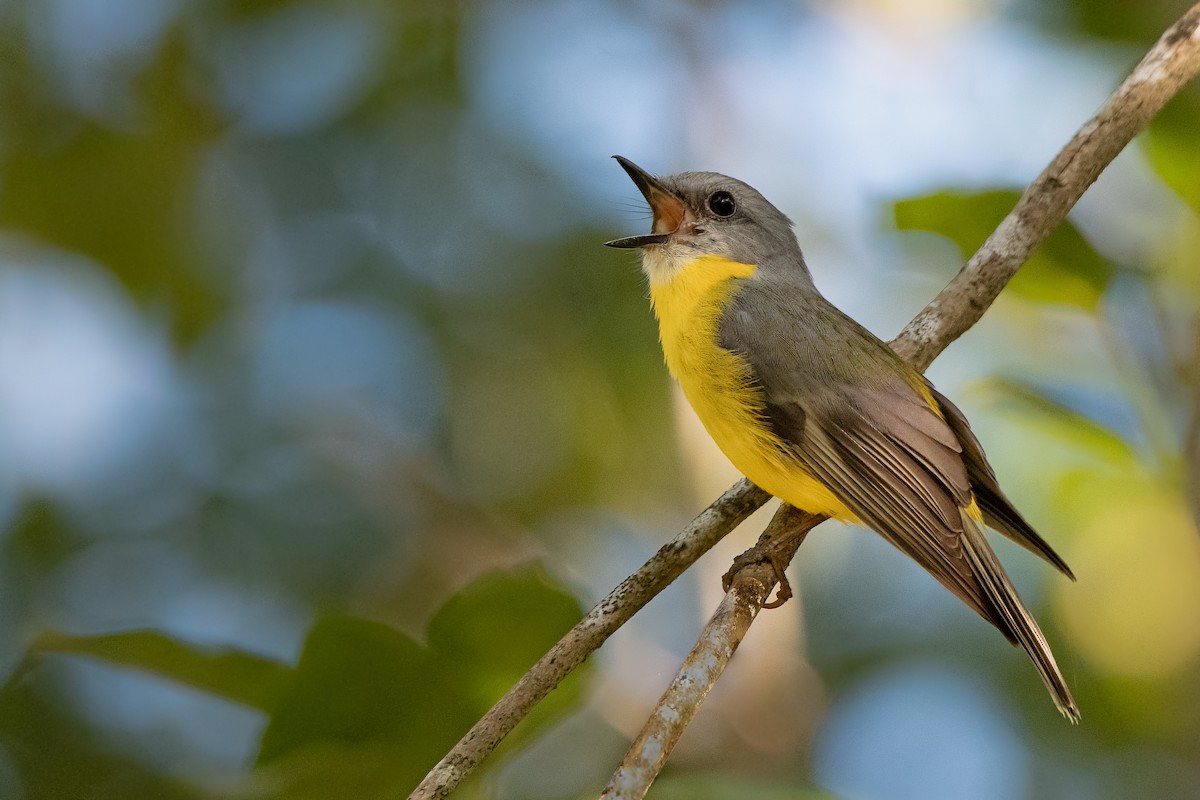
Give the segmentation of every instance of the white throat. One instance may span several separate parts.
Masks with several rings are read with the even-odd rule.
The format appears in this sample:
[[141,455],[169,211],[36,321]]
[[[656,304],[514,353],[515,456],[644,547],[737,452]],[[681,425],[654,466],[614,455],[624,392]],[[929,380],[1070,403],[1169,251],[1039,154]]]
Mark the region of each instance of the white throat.
[[693,247],[677,242],[669,242],[664,244],[644,247],[642,251],[642,268],[652,286],[670,283],[687,264],[706,254]]

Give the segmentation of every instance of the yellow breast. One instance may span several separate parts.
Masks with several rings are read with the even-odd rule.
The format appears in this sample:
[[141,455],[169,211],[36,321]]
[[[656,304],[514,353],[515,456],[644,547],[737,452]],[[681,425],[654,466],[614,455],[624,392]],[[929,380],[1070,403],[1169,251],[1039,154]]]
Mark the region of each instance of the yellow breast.
[[664,280],[651,282],[651,300],[660,326],[660,336],[668,369],[677,380],[707,431],[734,466],[761,488],[799,508],[840,519],[853,519],[852,513],[820,483],[810,476],[795,459],[788,456],[780,441],[765,424],[764,401],[753,380],[751,368],[744,359],[718,345],[718,327],[721,315],[737,288],[738,279],[750,278],[757,267],[715,256],[707,256],[692,261],[671,272]]

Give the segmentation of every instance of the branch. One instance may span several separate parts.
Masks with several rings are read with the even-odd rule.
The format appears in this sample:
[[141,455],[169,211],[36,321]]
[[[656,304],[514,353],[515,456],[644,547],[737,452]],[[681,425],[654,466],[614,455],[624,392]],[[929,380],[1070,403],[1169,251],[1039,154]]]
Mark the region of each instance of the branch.
[[[618,800],[622,798],[641,798],[663,766],[674,746],[719,677],[776,583],[776,573],[770,563],[764,561],[749,565],[739,571],[706,628],[707,636],[701,636],[606,787],[599,800]],[[786,544],[773,550],[785,563],[792,558],[808,531],[827,518],[800,511],[789,505],[782,505],[759,539],[759,546],[768,546],[783,536]]]
[[727,491],[600,602],[535,664],[470,730],[432,770],[410,796],[408,800],[432,800],[445,797],[485,758],[528,712],[613,633],[727,534],[770,499],[770,495],[743,478]]
[[1063,219],[1085,191],[1116,156],[1180,89],[1200,72],[1200,3],[1171,26],[1094,116],[1087,121],[1027,189],[1012,210],[954,279],[912,320],[891,344],[894,350],[923,372],[944,348],[976,323],[1023,263]]
[[[1065,217],[1072,206],[1106,166],[1176,92],[1200,70],[1200,6],[1196,5],[1166,32],[1128,78],[1031,185],[1008,216],[964,268],[891,344],[895,350],[922,371],[947,345],[975,324],[1029,255]],[[504,696],[431,771],[411,795],[409,800],[433,800],[446,797],[497,745],[533,707],[602,642],[741,521],[770,498],[744,479],[734,486],[595,607]],[[722,605],[732,620],[752,620],[760,605],[759,589],[744,582],[762,583],[761,566],[751,564],[734,573],[732,599]],[[737,624],[724,624],[730,654],[744,633]],[[710,639],[709,651],[722,649],[719,640],[706,630],[701,639]],[[776,525],[778,535],[800,537],[791,523],[786,530]],[[613,798],[642,797],[633,793],[613,794]]]
[[[1019,199],[1018,203],[954,279],[919,313],[890,345],[921,372],[952,342],[974,325],[1036,248],[1062,220],[1100,173],[1179,89],[1200,72],[1200,6],[1196,5],[1167,31],[1097,113],[1075,135]],[[784,506],[780,509],[755,547],[749,552],[771,553],[772,561],[739,558],[729,575],[730,589],[606,787],[600,800],[641,800],[749,628],[771,590],[811,528],[825,519]]]

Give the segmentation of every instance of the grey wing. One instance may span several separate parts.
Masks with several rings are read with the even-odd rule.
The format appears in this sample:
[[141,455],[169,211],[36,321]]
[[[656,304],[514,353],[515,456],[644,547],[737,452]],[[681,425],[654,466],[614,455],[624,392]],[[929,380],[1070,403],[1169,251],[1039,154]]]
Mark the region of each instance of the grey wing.
[[928,408],[918,394],[858,389],[839,398],[774,398],[768,405],[807,404],[804,431],[776,431],[793,446],[796,457],[864,523],[917,562],[969,606],[1016,643],[1016,633],[980,580],[975,563],[963,546],[969,525],[962,512],[971,502],[970,482],[958,443],[949,427]]
[[1016,645],[1027,651],[1060,711],[1071,721],[1079,721],[1079,710],[1038,625],[1024,605],[981,530],[964,512],[971,499],[969,471],[953,431],[913,390],[912,395],[858,389],[834,408],[805,413],[805,426],[796,450],[799,458],[862,521],[915,560]]
[[1004,494],[979,442],[961,411],[926,381],[927,387],[939,405],[947,422],[953,430],[963,447],[963,455],[974,492],[986,524],[1028,550],[1040,556],[1074,581],[1075,576],[1067,564],[1021,515]]
[[[959,442],[953,431],[906,381],[897,358],[883,343],[822,299],[746,285],[721,321],[721,345],[745,357],[763,394],[767,422],[797,460],[863,522],[917,562],[979,614],[1013,638],[979,582],[963,548],[963,508],[971,503],[971,485]],[[848,348],[868,364],[855,365],[835,356]]]
[[[1040,629],[1023,604],[980,529],[965,514],[975,492],[1002,531],[1038,551],[1053,553],[1028,527],[1003,496],[977,442],[959,411],[938,395],[932,395],[946,417],[940,416],[909,381],[916,381],[886,345],[831,306],[809,304],[803,324],[787,325],[787,313],[776,305],[768,326],[737,308],[722,320],[721,344],[746,358],[763,393],[767,422],[797,460],[861,520],[918,563],[1013,643],[1027,650],[1062,714],[1077,722],[1080,714]],[[833,360],[848,347],[858,361]]]

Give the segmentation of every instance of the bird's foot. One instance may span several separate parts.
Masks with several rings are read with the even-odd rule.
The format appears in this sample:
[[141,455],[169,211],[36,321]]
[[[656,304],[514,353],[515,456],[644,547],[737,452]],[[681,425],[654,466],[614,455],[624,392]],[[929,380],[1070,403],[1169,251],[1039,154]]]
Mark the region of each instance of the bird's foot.
[[738,572],[746,567],[762,563],[771,564],[778,586],[774,599],[761,605],[763,609],[772,609],[780,607],[794,595],[786,575],[787,560],[782,557],[776,548],[770,545],[757,544],[735,558],[730,568],[722,577],[723,590],[728,592]]

